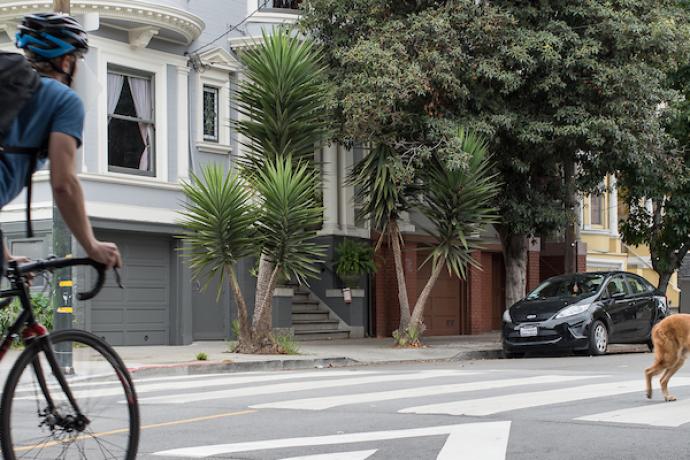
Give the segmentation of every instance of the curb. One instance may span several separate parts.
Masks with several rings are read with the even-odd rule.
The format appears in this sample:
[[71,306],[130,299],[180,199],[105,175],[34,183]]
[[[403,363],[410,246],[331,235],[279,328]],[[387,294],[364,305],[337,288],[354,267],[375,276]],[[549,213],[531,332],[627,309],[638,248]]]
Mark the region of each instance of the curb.
[[[236,362],[229,361],[211,362],[191,362],[163,365],[150,365],[138,367],[127,367],[133,377],[145,377],[195,375],[210,373],[230,373],[281,370],[290,370],[351,367],[357,366],[392,365],[399,365],[421,363],[443,363],[479,360],[504,359],[502,349],[461,351],[451,357],[439,358],[401,360],[359,361],[346,357],[321,358],[313,359],[295,359]],[[639,353],[649,352],[641,346],[618,345],[609,350],[608,355]]]
[[359,361],[346,357],[310,359],[275,360],[238,362],[227,361],[217,362],[193,362],[165,365],[155,365],[136,367],[128,367],[130,374],[134,377],[172,376],[195,375],[210,373],[228,373],[279,370],[290,370],[322,368],[336,368],[360,366],[387,365],[398,365],[420,363],[432,363],[455,362],[467,360],[498,359],[502,358],[502,350],[478,350],[461,352],[451,357],[423,359],[371,361]]
[[202,363],[194,362],[166,365],[155,365],[136,367],[127,367],[132,377],[167,376],[196,375],[210,373],[228,373],[273,370],[291,370],[317,368],[325,368],[344,367],[360,365],[361,363],[346,357],[338,357],[334,358],[281,360],[237,362],[226,361]]

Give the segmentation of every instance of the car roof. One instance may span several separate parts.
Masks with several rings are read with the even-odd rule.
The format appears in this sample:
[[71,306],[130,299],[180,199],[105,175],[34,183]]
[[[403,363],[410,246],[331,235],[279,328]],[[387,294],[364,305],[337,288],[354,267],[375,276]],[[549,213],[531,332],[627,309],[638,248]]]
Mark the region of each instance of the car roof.
[[562,274],[550,277],[548,280],[555,279],[566,279],[568,278],[586,275],[600,275],[605,277],[609,277],[615,275],[629,275],[641,278],[639,274],[618,270],[610,270],[608,271],[596,271],[580,272],[569,274]]

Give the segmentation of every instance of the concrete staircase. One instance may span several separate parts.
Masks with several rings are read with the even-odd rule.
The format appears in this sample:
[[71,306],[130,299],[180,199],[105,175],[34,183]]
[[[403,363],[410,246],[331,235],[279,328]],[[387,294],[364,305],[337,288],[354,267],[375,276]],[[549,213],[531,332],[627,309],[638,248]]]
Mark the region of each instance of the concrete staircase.
[[346,330],[339,330],[339,320],[330,318],[329,311],[321,306],[319,301],[313,298],[308,290],[301,288],[296,288],[294,294],[292,306],[292,323],[294,330],[295,339],[300,340],[323,340],[349,338],[350,332]]

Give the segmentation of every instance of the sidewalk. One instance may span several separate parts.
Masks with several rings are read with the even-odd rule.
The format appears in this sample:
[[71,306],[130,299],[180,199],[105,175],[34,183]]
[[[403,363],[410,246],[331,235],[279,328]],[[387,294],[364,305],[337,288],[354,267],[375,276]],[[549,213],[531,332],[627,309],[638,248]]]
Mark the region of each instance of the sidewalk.
[[[179,375],[289,369],[303,369],[327,367],[361,366],[387,363],[455,361],[502,358],[500,333],[495,332],[469,336],[430,337],[424,338],[425,348],[415,349],[394,348],[392,338],[373,338],[299,342],[299,355],[256,355],[229,353],[227,341],[196,342],[186,346],[131,346],[115,348],[133,374],[139,377],[165,375]],[[610,345],[608,353],[648,352],[646,345]],[[20,350],[10,350],[7,357],[0,364],[0,380],[4,378]],[[206,353],[208,360],[200,361],[195,358],[200,353]]]
[[[198,342],[185,346],[162,346],[116,347],[117,352],[123,359],[132,373],[139,375],[150,374],[170,374],[174,375],[216,372],[251,371],[278,369],[291,369],[408,362],[448,361],[472,359],[495,359],[501,357],[500,334],[498,332],[469,336],[435,337],[424,338],[425,348],[415,349],[401,349],[393,347],[393,338],[373,338],[299,342],[299,355],[255,355],[230,353],[226,342],[215,341],[209,342]],[[196,355],[203,352],[209,357],[206,361],[196,361]]]

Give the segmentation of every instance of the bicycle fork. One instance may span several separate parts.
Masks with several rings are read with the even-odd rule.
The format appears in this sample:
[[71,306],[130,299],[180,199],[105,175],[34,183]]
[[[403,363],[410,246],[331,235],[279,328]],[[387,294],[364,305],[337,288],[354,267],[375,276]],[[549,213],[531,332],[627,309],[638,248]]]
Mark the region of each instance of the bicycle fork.
[[[23,339],[26,344],[38,347],[39,351],[32,362],[32,366],[47,405],[45,413],[47,423],[51,429],[58,425],[69,432],[75,430],[80,432],[84,430],[90,421],[82,412],[59,365],[55,351],[49,338],[47,329],[39,323],[35,323],[26,328],[23,332]],[[53,375],[57,380],[63,392],[74,411],[74,416],[69,415],[64,417],[59,414],[46,381],[45,374],[40,362],[40,354],[41,350],[45,356]]]

